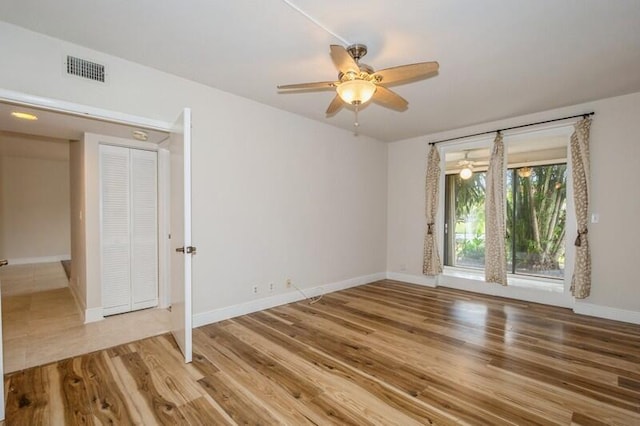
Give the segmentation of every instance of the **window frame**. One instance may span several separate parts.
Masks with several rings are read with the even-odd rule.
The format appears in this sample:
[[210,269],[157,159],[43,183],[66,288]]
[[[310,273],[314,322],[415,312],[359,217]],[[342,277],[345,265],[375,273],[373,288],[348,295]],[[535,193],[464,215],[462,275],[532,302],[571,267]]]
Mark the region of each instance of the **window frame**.
[[[524,299],[554,304],[561,306],[568,306],[570,293],[571,272],[574,264],[575,250],[573,246],[571,236],[577,232],[573,202],[573,188],[571,174],[570,137],[574,130],[573,123],[563,124],[554,123],[544,126],[540,126],[533,129],[519,129],[502,134],[506,152],[511,144],[538,137],[555,136],[565,137],[567,142],[567,154],[566,158],[567,172],[567,211],[565,243],[565,258],[564,277],[560,279],[534,275],[513,274],[509,271],[507,275],[509,285],[497,292],[477,285],[484,282],[484,269],[480,269],[443,265],[443,274],[436,279],[436,285],[440,285],[488,294],[504,295],[509,298],[512,293],[526,293]],[[438,237],[438,250],[443,254],[442,261],[446,264],[445,249],[445,208],[446,154],[452,152],[485,148],[491,148],[496,134],[487,135],[443,143],[437,145],[441,160],[441,177],[439,185],[439,200],[437,220],[437,226],[440,231]],[[558,297],[539,292],[550,283],[562,283],[562,291]],[[506,173],[508,168],[518,168],[527,164],[521,163],[515,163],[509,166],[506,160],[502,169],[505,174],[505,191],[506,189]],[[551,161],[547,163],[540,161],[537,165],[557,164],[559,161]]]

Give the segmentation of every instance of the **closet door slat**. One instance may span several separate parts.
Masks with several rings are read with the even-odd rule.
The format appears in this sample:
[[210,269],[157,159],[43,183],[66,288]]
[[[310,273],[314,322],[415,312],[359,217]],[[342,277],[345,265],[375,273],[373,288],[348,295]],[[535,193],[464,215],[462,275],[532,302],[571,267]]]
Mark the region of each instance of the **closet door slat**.
[[131,283],[130,228],[130,151],[126,148],[100,145],[100,152],[101,236],[101,252],[102,302],[104,315],[108,315],[131,311]]
[[157,216],[157,152],[137,150],[131,150],[131,257],[132,309],[140,309],[158,305],[158,250],[157,231],[158,227]]

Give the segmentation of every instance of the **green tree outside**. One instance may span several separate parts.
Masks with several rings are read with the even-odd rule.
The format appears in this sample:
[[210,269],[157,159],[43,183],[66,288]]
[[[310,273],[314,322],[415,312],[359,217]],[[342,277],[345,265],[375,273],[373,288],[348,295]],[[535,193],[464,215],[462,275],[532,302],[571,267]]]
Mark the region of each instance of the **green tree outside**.
[[[506,198],[507,202],[507,235],[506,242],[508,267],[512,268],[515,260],[515,269],[511,270],[518,273],[559,277],[563,276],[564,260],[564,245],[566,218],[566,183],[567,173],[566,164],[532,167],[530,176],[518,174],[521,169],[508,169],[507,174]],[[476,172],[470,179],[465,180],[456,175],[449,176],[447,183],[455,185],[455,254],[456,264],[461,266],[484,267],[484,204],[486,184],[486,172]]]

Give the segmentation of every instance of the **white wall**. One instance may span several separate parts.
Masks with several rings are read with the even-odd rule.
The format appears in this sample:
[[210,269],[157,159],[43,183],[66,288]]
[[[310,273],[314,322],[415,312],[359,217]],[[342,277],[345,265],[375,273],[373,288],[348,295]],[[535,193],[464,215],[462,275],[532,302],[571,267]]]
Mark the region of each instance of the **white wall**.
[[[441,133],[385,145],[368,137],[355,137],[350,133],[114,57],[0,22],[0,54],[3,58],[0,76],[1,88],[173,122],[184,106],[193,107],[193,200],[194,244],[199,248],[194,260],[194,307],[197,314],[264,298],[267,284],[272,281],[277,285],[276,294],[285,292],[283,279],[290,277],[302,288],[352,279],[386,271],[397,272],[421,278],[426,141],[594,110],[596,114],[592,131],[592,211],[600,213],[600,223],[590,228],[594,259],[592,296],[585,301],[595,312],[601,307],[617,308],[621,314],[640,312],[635,264],[637,249],[633,246],[640,236],[635,222],[639,209],[635,179],[619,174],[631,159],[639,158],[640,95],[636,94]],[[60,62],[67,53],[108,64],[109,82],[106,86],[62,75]],[[253,285],[261,286],[257,297],[250,293]]]
[[86,260],[85,229],[84,222],[85,212],[84,205],[85,201],[84,156],[84,145],[83,141],[71,141],[69,150],[70,158],[70,215],[71,261],[70,287],[74,294],[83,311],[86,307],[87,284],[86,277]]
[[70,245],[69,178],[69,151],[68,142],[24,136],[0,134],[2,170],[0,181],[2,185],[2,209],[1,214],[4,255],[13,263],[27,263],[69,258]]
[[[368,137],[355,137],[351,133],[120,59],[0,22],[0,54],[3,58],[0,81],[3,88],[172,122],[186,105],[193,109],[193,233],[198,252],[193,261],[195,313],[202,313],[293,290],[284,288],[284,279],[290,277],[302,289],[385,272],[386,237],[386,145]],[[62,75],[60,61],[68,53],[106,63],[109,70],[109,82],[106,86]],[[266,293],[269,281],[276,284],[275,293]],[[260,286],[260,294],[252,295],[252,285]]]
[[[416,281],[425,280],[421,273],[424,229],[424,182],[428,141],[437,140],[554,118],[594,111],[591,133],[592,196],[591,212],[600,214],[600,223],[590,225],[589,234],[593,257],[592,296],[575,304],[576,311],[627,320],[640,321],[640,289],[638,285],[637,244],[640,239],[640,228],[636,224],[640,208],[637,179],[625,172],[635,158],[640,158],[640,120],[640,93],[632,94],[514,118],[391,143],[388,147],[388,227],[387,270],[392,273],[402,274]],[[570,245],[575,236],[569,235],[567,240]]]

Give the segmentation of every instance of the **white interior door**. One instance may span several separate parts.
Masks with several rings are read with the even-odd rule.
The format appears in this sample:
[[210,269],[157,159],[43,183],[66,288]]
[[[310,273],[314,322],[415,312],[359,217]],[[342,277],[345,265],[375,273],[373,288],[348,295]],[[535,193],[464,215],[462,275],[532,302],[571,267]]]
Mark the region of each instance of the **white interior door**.
[[100,211],[101,277],[103,312],[106,316],[131,311],[131,266],[130,235],[131,231],[130,208],[131,195],[130,190],[130,150],[124,147],[100,145],[99,149],[100,167]]
[[143,309],[158,306],[158,197],[157,174],[157,152],[150,151],[130,149],[131,167],[131,304],[132,310]]
[[185,358],[185,362],[192,362],[192,308],[191,271],[192,255],[194,250],[191,244],[191,121],[191,110],[186,107],[176,122],[170,136],[169,146],[170,160],[170,228],[171,284],[170,288],[172,333]]

